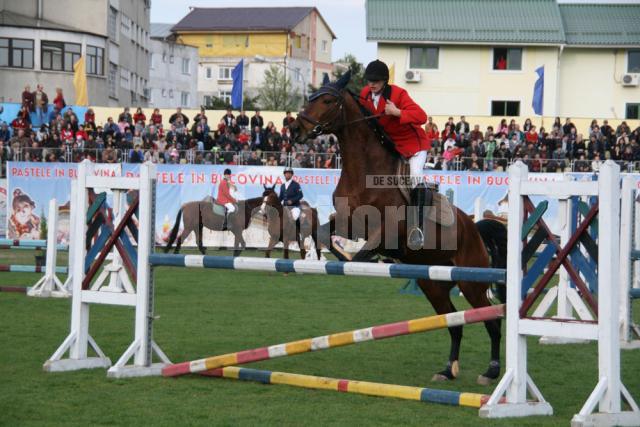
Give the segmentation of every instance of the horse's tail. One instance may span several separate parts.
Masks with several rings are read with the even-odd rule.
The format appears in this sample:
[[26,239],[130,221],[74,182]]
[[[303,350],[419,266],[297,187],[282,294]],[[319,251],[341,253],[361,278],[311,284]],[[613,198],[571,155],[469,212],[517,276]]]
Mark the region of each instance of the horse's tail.
[[164,253],[168,253],[171,248],[172,245],[176,239],[179,229],[181,218],[182,218],[183,208],[181,207],[178,212],[175,223],[170,233],[167,244],[164,249]]
[[[484,219],[476,222],[477,228],[486,247],[491,259],[491,267],[494,268],[506,269],[507,257],[507,229],[505,225],[499,221],[492,219]],[[502,303],[506,302],[506,283],[496,283],[493,289],[497,297]]]

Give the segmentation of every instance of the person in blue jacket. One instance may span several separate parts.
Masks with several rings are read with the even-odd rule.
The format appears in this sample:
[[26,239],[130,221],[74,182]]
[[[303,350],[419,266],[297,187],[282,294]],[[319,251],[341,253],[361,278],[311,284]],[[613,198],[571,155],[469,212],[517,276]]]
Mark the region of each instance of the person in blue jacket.
[[285,181],[280,188],[279,198],[283,206],[289,209],[294,221],[298,220],[301,214],[300,203],[303,197],[303,193],[300,185],[293,178],[294,173],[292,167],[286,167],[284,171]]

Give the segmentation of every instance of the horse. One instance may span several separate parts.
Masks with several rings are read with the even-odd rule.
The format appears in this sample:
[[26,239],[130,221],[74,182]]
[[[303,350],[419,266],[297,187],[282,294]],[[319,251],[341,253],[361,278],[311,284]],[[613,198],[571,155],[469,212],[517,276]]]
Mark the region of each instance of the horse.
[[[497,221],[484,220],[476,224],[459,208],[452,206],[454,222],[449,226],[438,225],[430,219],[424,221],[425,245],[413,249],[407,244],[408,224],[404,214],[407,210],[408,201],[400,186],[376,186],[367,181],[369,177],[381,176],[394,177],[401,175],[402,159],[384,135],[373,115],[359,104],[359,96],[345,89],[350,77],[348,71],[340,80],[323,86],[311,96],[308,103],[291,126],[299,142],[312,139],[322,134],[334,134],[339,142],[342,159],[341,175],[333,196],[335,215],[328,225],[330,234],[352,239],[364,238],[367,242],[353,260],[367,260],[374,254],[388,257],[403,263],[469,267],[506,268],[506,228]],[[438,282],[423,279],[418,281],[419,287],[439,315],[458,311],[449,297],[455,282]],[[484,386],[496,381],[500,374],[501,320],[484,321],[490,340],[490,361],[488,369],[478,377],[477,382]],[[451,341],[449,358],[445,369],[435,374],[431,380],[438,381],[454,380],[459,374],[459,357],[463,326],[449,328]],[[468,302],[475,308],[491,305],[487,293],[490,283],[458,281],[457,285]],[[505,298],[504,285],[497,296]],[[339,253],[331,251],[339,257]]]
[[[164,249],[165,253],[169,252],[173,244],[177,240],[174,253],[179,253],[182,242],[188,237],[191,232],[195,232],[198,249],[204,255],[207,249],[203,246],[202,237],[203,227],[216,231],[223,231],[224,219],[224,214],[214,212],[213,200],[209,197],[202,201],[194,201],[183,204],[178,212],[174,225],[170,233],[167,244]],[[246,243],[243,237],[243,231],[249,227],[254,211],[259,208],[263,201],[262,197],[238,201],[236,212],[228,215],[227,225],[226,229],[232,232],[234,236],[234,256],[239,256],[242,250],[246,248]],[[183,218],[184,227],[182,233],[178,236],[181,218]]]
[[279,241],[283,242],[284,248],[284,258],[289,259],[289,246],[292,241],[296,241],[300,249],[302,259],[306,259],[306,251],[304,247],[304,242],[307,237],[311,236],[314,241],[317,259],[320,259],[321,251],[318,236],[319,222],[317,209],[313,208],[306,202],[301,202],[301,216],[298,222],[294,221],[289,210],[283,207],[275,190],[275,185],[269,187],[265,185],[262,197],[263,202],[260,208],[260,213],[266,216],[268,232],[270,237],[265,256],[269,258],[272,250]]

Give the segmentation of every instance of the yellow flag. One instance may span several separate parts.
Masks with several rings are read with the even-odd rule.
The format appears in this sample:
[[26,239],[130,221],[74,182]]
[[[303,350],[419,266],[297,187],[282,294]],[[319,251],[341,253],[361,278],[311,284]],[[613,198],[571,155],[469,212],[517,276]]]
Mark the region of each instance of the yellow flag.
[[87,84],[85,64],[85,57],[81,57],[74,65],[74,75],[73,82],[76,94],[76,100],[75,105],[82,106],[88,106],[88,101]]
[[394,83],[395,73],[395,63],[394,63],[390,66],[389,71],[389,84],[393,84]]

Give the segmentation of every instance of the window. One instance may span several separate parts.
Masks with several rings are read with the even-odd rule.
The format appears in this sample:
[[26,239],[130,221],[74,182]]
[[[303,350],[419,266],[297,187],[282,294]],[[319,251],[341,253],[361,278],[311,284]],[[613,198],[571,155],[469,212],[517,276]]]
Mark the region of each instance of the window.
[[169,98],[173,99],[174,96],[173,89],[169,89],[168,94]]
[[222,90],[218,91],[218,98],[228,104],[232,103],[231,102],[231,91],[225,91]]
[[327,72],[323,72],[322,75],[322,82],[329,81],[330,81],[330,78],[328,73]]
[[190,74],[190,59],[186,58],[183,58],[182,61],[182,73],[185,74]]
[[410,47],[410,68],[431,69],[438,69],[439,61],[439,47]]
[[326,40],[322,40],[321,44],[322,48],[322,52],[328,52],[328,42]]
[[295,44],[295,48],[300,49],[302,46],[302,37],[300,35],[296,35],[294,40]]
[[162,89],[161,94],[163,98],[166,97],[166,90],[164,89]]
[[627,72],[630,73],[640,73],[640,50],[631,50],[629,51],[628,52],[628,59]]
[[166,53],[163,53],[162,58],[162,62],[165,63],[167,62],[167,57]]
[[120,86],[125,89],[129,89],[130,87],[130,71],[124,68],[120,68]]
[[117,17],[118,13],[116,9],[112,7],[109,7],[108,24],[108,37],[114,41],[118,40],[117,39]]
[[121,17],[121,33],[127,37],[131,39],[132,39],[136,36],[132,37],[131,36],[131,21],[126,15],[122,14]]
[[491,106],[491,116],[506,116],[511,117],[520,115],[520,101],[492,101]]
[[18,39],[0,38],[0,66],[4,67],[27,68],[33,68],[34,56],[34,44],[33,40]]
[[87,63],[87,73],[97,75],[104,75],[104,50],[103,48],[87,45],[86,49]]
[[493,48],[493,70],[522,70],[522,48]]
[[302,80],[302,75],[301,70],[300,68],[295,68],[295,75],[296,81],[300,82],[304,80]]
[[205,78],[207,79],[211,79],[212,77],[212,68],[210,67],[206,67],[205,72]]
[[117,76],[117,66],[113,63],[110,62],[109,64],[108,87],[109,85],[109,96],[113,98],[117,98],[117,82],[116,84]]
[[213,44],[211,43],[206,43],[205,46],[207,48],[212,48],[213,46]]
[[210,96],[206,96],[206,94],[203,98],[203,105],[208,106],[212,104],[212,97]]
[[181,92],[181,104],[183,107],[187,107],[189,104],[189,93],[187,92]]
[[233,67],[224,66],[220,66],[222,67],[219,67],[219,74],[218,79],[221,80],[232,80],[232,73]]
[[223,47],[249,47],[249,36],[245,34],[228,34],[223,36]]
[[174,57],[175,56],[171,55],[169,57],[169,61],[172,65],[174,62]]
[[80,59],[81,53],[81,45],[79,44],[50,41],[41,41],[41,55],[42,61],[41,68],[45,70],[66,71],[73,72],[73,65]]
[[150,69],[155,69],[155,64],[156,56],[152,53],[150,53],[149,56]]
[[640,118],[640,103],[629,103],[627,104],[626,105],[626,113],[625,118],[628,119],[635,120],[639,120]]

